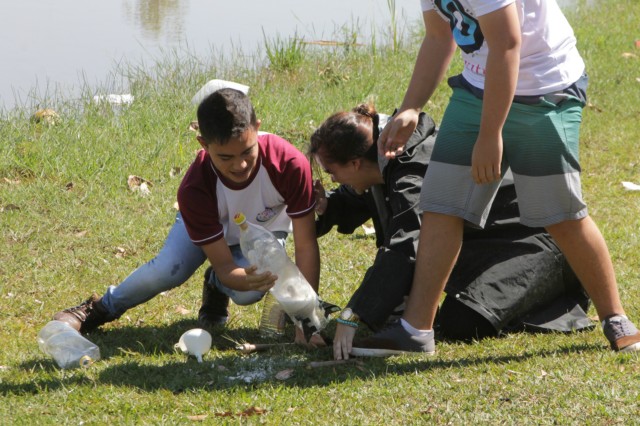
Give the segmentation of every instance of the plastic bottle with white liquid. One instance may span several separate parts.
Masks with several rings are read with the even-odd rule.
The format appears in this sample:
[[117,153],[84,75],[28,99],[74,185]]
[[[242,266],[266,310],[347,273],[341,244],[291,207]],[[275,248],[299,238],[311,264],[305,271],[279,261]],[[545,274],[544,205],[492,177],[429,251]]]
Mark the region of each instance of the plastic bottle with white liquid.
[[282,308],[290,317],[296,326],[301,327],[307,337],[322,330],[328,322],[323,308],[317,294],[296,266],[287,255],[286,251],[273,234],[263,227],[246,221],[244,214],[238,213],[234,218],[235,223],[240,227],[240,244],[243,255],[248,259],[251,265],[255,265],[259,272],[269,271],[279,277],[270,291]]

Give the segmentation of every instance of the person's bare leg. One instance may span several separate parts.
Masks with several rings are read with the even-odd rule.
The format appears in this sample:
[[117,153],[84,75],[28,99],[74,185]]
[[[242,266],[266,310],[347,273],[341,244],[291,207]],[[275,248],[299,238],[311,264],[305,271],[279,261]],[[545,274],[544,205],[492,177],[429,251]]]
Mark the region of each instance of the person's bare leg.
[[418,329],[432,329],[441,296],[459,254],[462,242],[463,222],[461,218],[435,213],[425,212],[422,217],[422,222],[416,260],[416,265],[412,287],[407,303],[403,317],[409,324]]
[[549,234],[553,237],[592,300],[601,320],[615,314],[625,315],[619,296],[615,274],[613,266],[606,243],[595,222],[589,216],[579,220],[569,220],[546,228]]

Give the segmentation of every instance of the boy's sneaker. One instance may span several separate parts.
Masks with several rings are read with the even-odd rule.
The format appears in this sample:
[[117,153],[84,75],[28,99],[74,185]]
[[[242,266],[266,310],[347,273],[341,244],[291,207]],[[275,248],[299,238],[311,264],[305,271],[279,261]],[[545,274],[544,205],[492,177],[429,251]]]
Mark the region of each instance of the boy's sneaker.
[[223,293],[213,284],[209,282],[212,271],[210,266],[205,272],[202,297],[202,305],[199,311],[198,322],[201,327],[206,328],[211,328],[217,325],[222,325],[226,323],[228,319],[228,312],[229,296]]
[[351,354],[355,356],[367,356],[371,357],[396,355],[408,353],[422,353],[430,355],[435,354],[435,346],[434,333],[430,333],[425,337],[420,337],[414,336],[405,330],[400,321],[397,321],[381,331],[370,337],[354,343]]
[[625,352],[640,351],[640,334],[634,325],[626,316],[620,315],[615,315],[605,319],[602,323],[604,334],[609,341],[613,350],[618,351]]
[[115,320],[117,317],[110,315],[107,309],[102,303],[101,299],[98,295],[94,294],[92,296],[77,306],[66,309],[57,313],[53,317],[54,320],[65,322],[73,328],[82,333],[88,333],[100,326],[108,322]]

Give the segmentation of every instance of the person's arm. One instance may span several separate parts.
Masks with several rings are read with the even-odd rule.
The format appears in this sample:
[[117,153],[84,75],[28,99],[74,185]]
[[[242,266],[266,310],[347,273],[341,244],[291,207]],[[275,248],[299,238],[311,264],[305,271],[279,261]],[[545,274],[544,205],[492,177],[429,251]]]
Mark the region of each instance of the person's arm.
[[275,284],[276,276],[267,271],[260,274],[255,274],[256,268],[254,265],[247,268],[240,267],[234,263],[233,256],[224,238],[203,246],[202,248],[210,262],[215,273],[218,278],[225,286],[238,291],[246,291],[255,290],[263,292],[267,291]]
[[317,204],[322,206],[322,210],[317,210],[318,215],[316,221],[316,231],[317,237],[325,235],[335,226],[337,226],[337,232],[344,234],[351,234],[360,226],[372,217],[371,213],[368,206],[365,194],[358,194],[345,185],[341,185],[334,190],[325,193],[324,189],[320,183],[316,181],[315,190],[317,194]]
[[[420,227],[420,212],[418,206],[423,177],[426,171],[434,138],[434,134],[430,133],[429,139],[411,151],[403,154],[407,156],[411,153],[411,160],[397,161],[390,162],[385,171],[388,175],[385,179],[388,186],[388,204],[391,208],[392,218],[383,246],[379,248],[373,264],[367,271],[360,285],[347,304],[360,319],[365,324],[375,331],[380,329],[396,307],[401,304],[411,288],[415,265],[415,259]],[[354,337],[357,330],[349,325],[337,324],[334,339],[333,350],[335,359],[348,359]]]
[[364,323],[374,330],[378,330],[397,306],[401,304],[411,288],[415,263],[415,258],[420,226],[420,215],[418,206],[421,181],[423,174],[413,174],[408,170],[408,174],[398,179],[398,183],[405,190],[401,191],[392,191],[389,195],[393,210],[393,218],[390,224],[389,235],[385,237],[385,244],[378,249],[373,265],[368,269],[360,285],[351,298],[348,304]]
[[310,213],[302,217],[292,219],[293,229],[295,263],[303,275],[312,287],[317,293],[319,288],[320,264],[319,248],[316,237],[316,232],[314,214]]
[[[396,307],[401,304],[411,288],[415,264],[415,247],[419,234],[420,223],[417,208],[417,203],[419,196],[419,184],[416,192],[412,190],[413,195],[406,193],[399,196],[409,195],[415,199],[416,204],[398,215],[394,215],[392,223],[392,237],[388,237],[385,245],[379,248],[372,266],[368,268],[360,285],[347,304],[360,319],[361,323],[376,331],[380,329]],[[334,358],[338,360],[348,358],[357,329],[350,326],[338,323],[336,327],[333,346]],[[412,175],[414,184],[418,182],[416,179],[421,176]]]
[[443,78],[451,60],[456,47],[449,24],[438,15],[434,10],[423,12],[423,18],[426,32],[417,57],[411,79],[402,104],[398,111],[385,127],[379,138],[378,143],[380,152],[388,158],[393,158],[401,152],[417,125],[419,114]]
[[518,77],[520,57],[521,31],[515,2],[505,7],[479,17],[478,20],[489,50],[487,59],[482,113],[479,133],[474,147],[472,159],[472,175],[475,182],[479,184],[492,182],[500,179],[501,172],[500,167],[503,146],[502,137],[502,130],[514,96]]

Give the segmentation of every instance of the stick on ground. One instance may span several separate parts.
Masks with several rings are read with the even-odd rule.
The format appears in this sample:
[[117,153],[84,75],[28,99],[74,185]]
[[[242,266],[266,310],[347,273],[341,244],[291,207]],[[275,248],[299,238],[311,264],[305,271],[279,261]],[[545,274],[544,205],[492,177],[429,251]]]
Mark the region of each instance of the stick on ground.
[[281,343],[259,344],[245,343],[236,346],[237,350],[244,354],[249,354],[255,352],[263,351],[268,350],[272,348],[287,346],[293,345],[293,343]]

